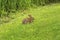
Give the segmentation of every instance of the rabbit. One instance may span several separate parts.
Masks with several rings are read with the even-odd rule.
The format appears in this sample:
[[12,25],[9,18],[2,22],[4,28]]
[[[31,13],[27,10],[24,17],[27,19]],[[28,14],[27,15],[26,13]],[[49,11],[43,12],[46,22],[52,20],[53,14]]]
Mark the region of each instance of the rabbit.
[[22,24],[32,23],[34,19],[35,18],[30,15],[28,15],[28,17],[23,19],[22,22]]

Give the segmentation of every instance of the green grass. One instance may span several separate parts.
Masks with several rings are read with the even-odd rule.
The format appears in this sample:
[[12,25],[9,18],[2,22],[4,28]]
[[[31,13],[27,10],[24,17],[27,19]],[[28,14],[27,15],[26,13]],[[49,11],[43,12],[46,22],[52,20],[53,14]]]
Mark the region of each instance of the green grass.
[[[60,40],[60,4],[56,4],[52,5],[48,5],[43,7],[34,8],[30,8],[32,9],[28,10],[27,15],[26,13],[23,17],[22,15],[18,13],[15,19],[9,22],[10,23],[5,23],[0,25],[0,40]],[[29,24],[25,24],[25,25],[21,23],[23,18],[27,16],[28,14],[32,14],[33,15],[35,19],[33,23]]]

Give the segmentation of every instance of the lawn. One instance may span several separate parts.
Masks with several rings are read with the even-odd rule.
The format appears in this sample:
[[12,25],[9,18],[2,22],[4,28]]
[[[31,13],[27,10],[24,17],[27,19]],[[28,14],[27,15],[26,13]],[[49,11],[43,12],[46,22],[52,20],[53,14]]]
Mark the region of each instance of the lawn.
[[[18,12],[18,15],[17,13],[16,18],[7,23],[1,24],[0,27],[0,40],[60,40],[60,4],[52,4],[54,5],[50,5],[44,6],[42,8],[42,6],[35,8],[30,8],[30,10],[28,10],[27,9],[26,14],[22,15],[22,14]],[[34,19],[35,18],[34,22],[33,22],[30,24],[23,24],[21,23],[23,18],[27,16],[29,14],[33,15]]]

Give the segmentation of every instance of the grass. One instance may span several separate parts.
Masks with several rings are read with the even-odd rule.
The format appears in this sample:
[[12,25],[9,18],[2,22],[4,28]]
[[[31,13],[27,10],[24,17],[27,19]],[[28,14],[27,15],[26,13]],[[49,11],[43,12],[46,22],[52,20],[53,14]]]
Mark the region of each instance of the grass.
[[[16,18],[9,22],[10,23],[5,23],[0,25],[0,40],[60,40],[60,5],[58,4],[54,4],[52,5],[48,5],[43,7],[33,8],[29,9],[31,10],[27,10],[29,11],[25,13],[28,13],[23,16],[19,13],[17,14]],[[32,14],[33,15],[35,19],[33,23],[29,24],[25,24],[25,25],[21,23],[22,19],[28,15],[28,14]]]

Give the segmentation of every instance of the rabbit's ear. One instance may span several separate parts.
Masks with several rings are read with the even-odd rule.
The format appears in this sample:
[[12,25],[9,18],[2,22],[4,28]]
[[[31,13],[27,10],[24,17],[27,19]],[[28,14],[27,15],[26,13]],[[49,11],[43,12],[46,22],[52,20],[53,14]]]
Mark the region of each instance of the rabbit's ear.
[[30,14],[27,16],[32,16]]

